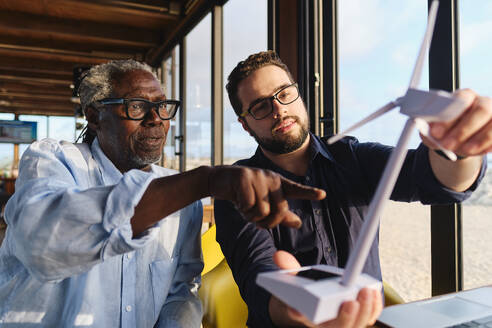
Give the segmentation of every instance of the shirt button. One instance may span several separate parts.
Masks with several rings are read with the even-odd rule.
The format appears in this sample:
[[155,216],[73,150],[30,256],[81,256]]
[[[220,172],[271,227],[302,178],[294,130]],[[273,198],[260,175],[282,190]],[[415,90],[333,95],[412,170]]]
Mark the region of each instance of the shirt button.
[[127,259],[131,259],[132,257],[132,253],[127,253]]
[[130,312],[132,309],[133,308],[129,305],[127,305],[125,309],[126,309],[127,312]]
[[321,215],[321,210],[319,209],[315,209],[314,212],[316,215]]
[[308,176],[306,176],[305,180],[308,182],[312,179]]

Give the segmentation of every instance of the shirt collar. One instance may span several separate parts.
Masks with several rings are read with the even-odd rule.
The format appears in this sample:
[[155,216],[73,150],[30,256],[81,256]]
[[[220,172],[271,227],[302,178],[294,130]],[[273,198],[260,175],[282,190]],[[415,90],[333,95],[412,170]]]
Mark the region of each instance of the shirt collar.
[[325,139],[321,140],[321,139],[310,132],[311,140],[310,146],[311,148],[311,161],[313,161],[318,154],[320,154],[327,159],[331,161],[335,161],[333,156],[329,150]]
[[91,148],[94,158],[100,167],[100,171],[103,180],[105,184],[115,184],[122,178],[122,174],[103,152],[99,144],[97,136],[92,143]]
[[[310,165],[318,155],[318,154],[329,160],[334,162],[335,160],[333,156],[326,145],[326,141],[322,140],[310,132],[310,146],[309,144],[311,154],[310,157]],[[271,160],[266,157],[259,146],[258,146],[254,156],[253,155],[253,160],[260,164],[262,168],[270,169],[276,171],[284,171],[275,165]]]
[[[102,150],[98,141],[97,136],[93,142],[91,146],[91,150],[96,161],[100,167],[100,172],[103,180],[105,184],[115,184],[119,182],[123,175],[116,167],[110,159],[106,156]],[[159,169],[157,165],[151,164],[149,172],[154,173],[159,173]]]

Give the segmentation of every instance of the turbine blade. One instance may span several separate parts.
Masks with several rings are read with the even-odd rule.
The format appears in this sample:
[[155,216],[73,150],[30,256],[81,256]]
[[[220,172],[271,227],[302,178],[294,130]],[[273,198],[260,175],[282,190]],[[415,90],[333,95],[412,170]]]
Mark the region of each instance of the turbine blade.
[[331,137],[327,140],[328,144],[332,144],[341,139],[345,136],[352,131],[378,117],[386,113],[399,105],[398,101],[391,101],[382,107],[371,114],[360,121],[356,123],[344,131],[335,135]]
[[409,88],[416,88],[420,80],[425,59],[425,56],[431,40],[435,24],[436,17],[437,15],[437,11],[439,4],[438,0],[434,0],[431,5],[428,16],[428,21],[426,31],[420,49],[414,69],[410,82]]
[[430,135],[430,128],[428,123],[424,120],[420,118],[414,118],[415,123],[417,128],[421,134],[431,141],[447,156],[449,160],[454,161],[458,160],[456,154],[446,149],[434,138]]

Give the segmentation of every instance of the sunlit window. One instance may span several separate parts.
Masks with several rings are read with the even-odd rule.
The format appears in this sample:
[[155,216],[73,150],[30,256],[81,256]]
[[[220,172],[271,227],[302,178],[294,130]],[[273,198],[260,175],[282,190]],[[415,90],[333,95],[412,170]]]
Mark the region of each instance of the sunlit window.
[[[474,89],[478,93],[491,97],[492,83],[490,77],[492,73],[492,68],[489,62],[492,55],[492,36],[490,32],[492,28],[492,2],[485,0],[476,0],[472,1],[460,1],[459,11],[460,15],[460,86]],[[463,249],[464,285],[465,289],[492,284],[492,240],[489,235],[492,230],[492,174],[490,170],[477,190],[468,201],[463,204]],[[488,167],[492,165],[489,160]]]
[[[339,1],[339,35],[340,123],[341,131],[389,102],[403,95],[407,89],[426,26],[427,0],[409,1],[381,2],[358,0],[360,1]],[[407,301],[419,299],[431,296],[430,245],[430,208],[417,203],[412,204],[391,202],[387,207],[381,220],[380,239],[380,254],[383,280],[387,281]],[[394,146],[407,119],[395,110],[357,130],[352,134],[362,141],[375,141]],[[427,64],[424,69],[425,73],[419,86],[424,89],[428,88]],[[419,136],[415,131],[411,143],[411,147],[418,146]]]
[[187,170],[203,165],[211,165],[211,14],[209,14],[186,36],[186,142],[186,168]]
[[[263,0],[236,0],[232,1],[228,1],[224,6],[224,86],[227,82],[227,77],[239,61],[243,60],[250,54],[267,49],[267,2]],[[246,132],[242,128],[241,124],[237,121],[237,117],[233,110],[228,98],[227,93],[224,88],[224,164],[231,164],[240,159],[249,157],[253,155],[257,145],[253,138]]]
[[[0,143],[0,176],[9,176],[13,160],[14,152],[14,145],[7,143]],[[12,120],[16,117],[11,113],[0,113],[0,120]]]
[[48,137],[57,140],[63,140],[73,142],[75,141],[75,117],[59,116],[49,116],[48,121]]
[[[37,115],[19,115],[19,119],[23,121],[28,121],[37,122],[37,140],[40,140],[47,137],[47,116]],[[19,147],[19,157],[21,157],[25,150],[28,148],[29,144],[20,144]]]
[[[179,100],[179,47],[176,47],[173,52],[174,54],[169,57],[163,62],[162,69],[162,80],[165,94],[168,99],[175,99]],[[179,122],[181,111],[183,111],[183,107],[181,105],[174,119],[170,121],[170,127],[167,136],[166,143],[163,150],[162,166],[173,169],[179,170],[179,157],[175,154],[179,149],[179,141],[176,141],[175,137],[180,135],[179,126],[180,128]]]

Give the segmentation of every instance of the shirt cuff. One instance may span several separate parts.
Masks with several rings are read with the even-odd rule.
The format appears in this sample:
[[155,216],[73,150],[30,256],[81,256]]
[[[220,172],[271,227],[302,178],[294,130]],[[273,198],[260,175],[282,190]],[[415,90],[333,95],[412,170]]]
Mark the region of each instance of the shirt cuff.
[[417,149],[417,154],[416,152],[417,160],[414,162],[419,163],[414,168],[414,172],[421,172],[421,174],[415,174],[415,176],[419,177],[418,184],[422,193],[420,199],[423,204],[447,204],[457,202],[462,202],[471,196],[471,195],[479,185],[485,174],[487,166],[487,161],[485,156],[483,159],[479,175],[475,181],[467,190],[460,192],[455,191],[442,185],[435,176],[430,164],[428,149],[423,143]]
[[156,234],[158,229],[156,225],[148,229],[134,239],[130,220],[133,216],[135,207],[139,202],[151,181],[158,176],[154,174],[138,170],[131,170],[123,175],[119,183],[115,185],[108,197],[102,224],[104,229],[109,235],[103,248],[101,254],[102,260],[112,256],[123,254],[145,246],[148,242],[152,240]]

